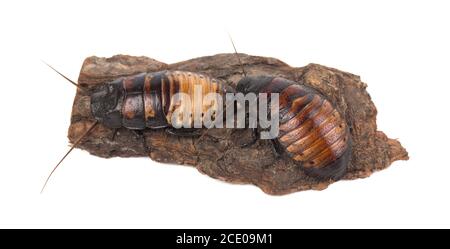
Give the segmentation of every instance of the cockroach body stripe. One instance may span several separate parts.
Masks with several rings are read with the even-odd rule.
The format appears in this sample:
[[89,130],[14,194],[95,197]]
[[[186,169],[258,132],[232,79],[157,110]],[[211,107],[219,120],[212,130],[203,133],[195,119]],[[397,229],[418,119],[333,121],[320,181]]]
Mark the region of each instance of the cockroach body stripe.
[[239,81],[236,90],[245,94],[250,92],[257,93],[279,93],[279,108],[280,132],[274,143],[278,145],[309,174],[316,177],[338,179],[346,172],[346,168],[350,159],[351,149],[352,148],[349,128],[343,117],[335,107],[324,95],[313,89],[304,85],[299,85],[292,81],[283,78],[264,76],[259,76],[255,77],[245,77]]
[[[162,71],[154,73],[145,73],[118,79],[109,83],[100,86],[94,89],[91,95],[91,111],[96,120],[110,128],[117,128],[124,127],[129,129],[140,130],[147,128],[159,128],[170,127],[172,124],[172,115],[176,109],[181,109],[180,114],[188,110],[192,115],[189,121],[192,128],[195,121],[203,123],[204,112],[211,108],[216,115],[219,110],[218,102],[213,100],[209,102],[203,101],[203,97],[211,93],[215,93],[221,96],[232,91],[232,89],[215,79],[200,74],[187,72],[175,71]],[[191,105],[189,106],[181,100],[173,97],[179,93],[187,94],[191,101]],[[201,87],[202,92],[202,96],[196,96],[195,91],[195,87]],[[198,111],[193,105],[200,103],[201,108],[200,115],[195,115]],[[203,120],[193,120],[199,117]]]

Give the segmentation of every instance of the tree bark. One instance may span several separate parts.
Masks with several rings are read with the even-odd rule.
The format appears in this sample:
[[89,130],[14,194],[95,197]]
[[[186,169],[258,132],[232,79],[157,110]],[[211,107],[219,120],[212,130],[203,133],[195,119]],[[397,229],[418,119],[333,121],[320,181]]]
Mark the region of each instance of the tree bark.
[[[147,156],[158,162],[190,165],[213,178],[234,183],[254,184],[268,194],[279,195],[310,189],[322,190],[334,181],[320,181],[307,175],[287,156],[277,157],[269,140],[259,140],[252,146],[241,148],[242,144],[251,140],[251,131],[247,129],[210,129],[205,137],[180,137],[168,134],[163,130],[144,130],[145,141],[130,130],[121,127],[112,141],[113,131],[99,124],[77,147],[85,150],[94,155],[107,158],[112,157],[134,157]],[[373,172],[387,168],[394,160],[408,160],[407,151],[402,147],[399,141],[389,138],[382,132],[377,130],[376,120],[377,110],[366,90],[367,85],[361,81],[359,76],[316,64],[310,64],[304,67],[291,67],[277,59],[240,54],[242,62],[248,75],[271,75],[280,76],[313,87],[329,97],[343,115],[351,128],[353,143],[353,152],[344,180],[369,177]],[[180,70],[202,73],[223,80],[233,88],[242,76],[241,69],[235,54],[218,54],[218,55],[202,57],[173,64],[167,64],[145,57],[138,57],[119,55],[109,58],[89,57],[83,63],[78,82],[84,86],[102,84],[120,77],[145,72],[152,72],[164,70]],[[90,97],[78,89],[74,102],[68,137],[72,143],[85,131],[94,120],[90,112]]]

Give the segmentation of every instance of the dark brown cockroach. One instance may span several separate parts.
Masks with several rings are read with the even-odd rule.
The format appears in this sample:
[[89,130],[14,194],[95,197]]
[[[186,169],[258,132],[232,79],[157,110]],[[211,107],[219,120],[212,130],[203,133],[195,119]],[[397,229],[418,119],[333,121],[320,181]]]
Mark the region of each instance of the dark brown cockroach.
[[250,77],[248,76],[241,79],[238,83],[236,90],[245,94],[250,92],[258,94],[261,93],[279,93],[279,135],[274,141],[274,145],[278,152],[285,153],[294,160],[309,174],[316,177],[326,179],[339,179],[346,171],[351,151],[351,139],[348,125],[343,117],[336,108],[324,95],[308,86],[303,85],[299,85],[292,81],[283,78],[264,76]]
[[[204,101],[204,96],[212,93],[222,97],[228,92],[233,92],[233,89],[227,86],[218,80],[196,73],[177,71],[165,71],[150,73],[142,73],[137,75],[120,78],[111,82],[89,89],[84,88],[68,78],[47,64],[51,68],[75,86],[88,93],[91,98],[91,111],[95,121],[81,137],[76,140],[70,149],[58,163],[49,175],[44,185],[43,190],[52,174],[65,158],[98,123],[115,130],[122,127],[133,130],[143,130],[147,128],[155,129],[166,128],[169,133],[182,136],[201,135],[198,129],[171,129],[173,119],[183,123],[183,116],[171,118],[177,108],[179,114],[186,112],[190,113],[188,119],[189,127],[194,127],[194,123],[204,124],[203,119],[209,115],[214,119],[223,114],[220,110],[220,102],[215,98],[209,98],[210,101]],[[188,105],[178,98],[174,98],[175,94],[184,94],[191,100]],[[196,88],[201,88],[201,95],[197,95]],[[200,105],[200,109],[194,107]]]
[[[164,71],[154,73],[144,73],[119,79],[100,86],[94,89],[91,95],[91,110],[95,119],[107,127],[115,129],[123,127],[135,130],[142,130],[146,128],[151,128],[153,129],[171,127],[173,118],[172,115],[177,108],[180,114],[187,110],[191,115],[189,119],[190,127],[194,127],[194,123],[203,123],[204,113],[208,110],[214,114],[220,113],[218,101],[203,101],[203,97],[210,93],[214,93],[222,96],[233,90],[217,80],[197,73],[174,71]],[[174,98],[174,94],[184,93],[191,100],[190,105],[184,104],[182,100]],[[201,87],[201,96],[195,94],[195,87]],[[201,107],[199,111],[193,106],[198,102]],[[195,112],[200,112],[197,116]],[[199,118],[202,120],[194,120]]]
[[[338,180],[344,175],[351,156],[352,144],[350,131],[345,119],[339,112],[335,106],[322,94],[318,91],[310,87],[304,85],[300,85],[293,81],[278,77],[266,76],[247,76],[244,68],[231,36],[229,36],[239,63],[242,69],[243,78],[237,84],[236,91],[244,94],[251,93],[266,93],[270,96],[271,93],[279,93],[279,133],[276,139],[272,140],[275,150],[280,154],[285,153],[302,167],[307,174],[322,179],[329,179]],[[257,128],[253,130],[257,133]],[[257,134],[253,137],[257,139]]]

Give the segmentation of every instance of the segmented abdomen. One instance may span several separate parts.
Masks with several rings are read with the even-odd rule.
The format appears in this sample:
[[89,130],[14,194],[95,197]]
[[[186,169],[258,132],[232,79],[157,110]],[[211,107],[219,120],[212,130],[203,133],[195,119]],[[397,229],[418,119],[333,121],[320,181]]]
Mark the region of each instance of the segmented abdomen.
[[294,160],[300,162],[302,167],[318,176],[326,177],[339,178],[345,171],[348,161],[351,148],[350,133],[345,120],[333,105],[323,95],[308,87],[295,84],[294,82],[280,78],[273,78],[261,92],[276,92],[280,93],[279,97],[280,111],[280,134],[278,138],[279,143]]
[[[122,108],[123,122],[124,126],[131,129],[156,128],[166,127],[172,125],[172,116],[177,109],[178,116],[173,118],[178,122],[184,122],[184,117],[188,118],[187,122],[193,127],[194,123],[203,123],[204,113],[208,110],[217,113],[219,103],[217,98],[202,98],[211,92],[222,96],[225,92],[225,86],[216,80],[203,75],[194,73],[177,71],[162,71],[162,72],[142,74],[134,76],[127,77],[122,80],[123,87],[125,94]],[[188,102],[183,99],[173,97],[177,94],[182,94],[190,100]],[[186,112],[192,114],[187,116],[182,115]],[[195,89],[201,89],[197,93]],[[196,104],[199,108],[195,108]]]

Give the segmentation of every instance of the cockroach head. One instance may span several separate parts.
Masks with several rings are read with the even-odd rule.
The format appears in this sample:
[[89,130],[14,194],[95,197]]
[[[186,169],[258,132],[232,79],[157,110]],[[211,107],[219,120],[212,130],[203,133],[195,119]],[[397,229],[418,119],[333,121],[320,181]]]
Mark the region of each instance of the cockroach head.
[[91,111],[94,118],[104,125],[110,128],[121,128],[121,93],[120,84],[113,83],[101,85],[93,89],[91,93]]
[[236,88],[236,92],[239,92],[245,94],[252,92],[253,93],[259,93],[265,85],[273,79],[273,77],[263,76],[246,76],[239,81]]

